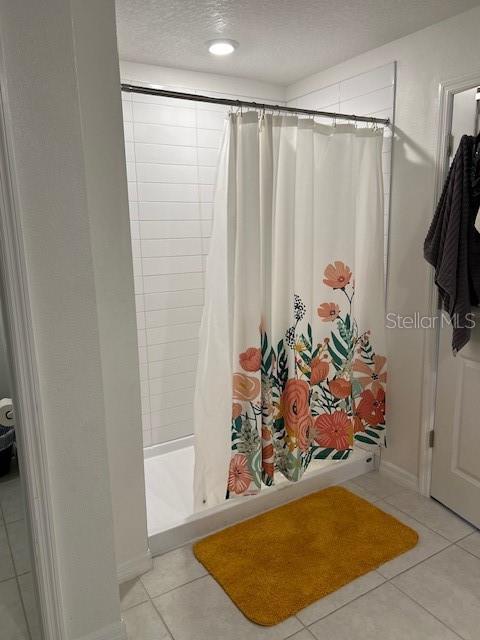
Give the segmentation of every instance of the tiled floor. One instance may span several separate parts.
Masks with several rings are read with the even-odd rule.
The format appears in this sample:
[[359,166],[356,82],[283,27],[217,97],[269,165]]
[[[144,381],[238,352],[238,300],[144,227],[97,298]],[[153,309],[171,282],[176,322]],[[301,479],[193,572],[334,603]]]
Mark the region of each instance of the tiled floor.
[[0,640],[36,640],[40,638],[34,587],[32,578],[27,531],[25,523],[19,474],[13,473],[0,479]]
[[479,640],[480,633],[480,533],[436,502],[422,497],[398,485],[376,471],[344,484],[347,488],[376,504],[416,530],[421,535],[417,547],[304,609],[295,616],[274,627],[260,627],[248,621],[195,559],[190,547],[184,547],[155,558],[153,569],[141,578],[121,586],[122,609],[130,640],[322,640],[328,639],[347,640]]

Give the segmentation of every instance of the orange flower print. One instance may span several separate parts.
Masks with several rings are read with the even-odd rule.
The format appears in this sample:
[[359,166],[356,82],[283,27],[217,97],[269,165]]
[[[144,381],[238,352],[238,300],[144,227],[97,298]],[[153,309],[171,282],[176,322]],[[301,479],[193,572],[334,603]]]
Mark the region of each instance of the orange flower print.
[[353,364],[353,371],[363,374],[355,378],[365,389],[371,385],[372,392],[376,392],[382,388],[382,383],[385,384],[387,379],[387,373],[383,370],[386,363],[386,358],[383,356],[376,355],[372,358],[374,362],[373,367],[358,359],[355,360]]
[[254,372],[259,370],[261,365],[261,351],[259,348],[251,347],[244,352],[239,355],[239,361],[241,366],[245,371]]
[[263,426],[262,429],[262,468],[265,474],[269,477],[273,478],[274,474],[274,449],[272,439],[272,435],[270,431],[267,427]]
[[384,423],[385,405],[385,394],[384,390],[380,388],[375,391],[367,389],[362,392],[360,401],[357,408],[357,412],[358,416],[369,424],[375,426]]
[[242,413],[242,407],[240,403],[233,403],[232,406],[232,420],[234,420],[238,418]]
[[348,398],[351,394],[351,382],[346,380],[343,378],[335,378],[328,382],[328,384],[330,391],[336,398],[341,399]]
[[258,396],[260,392],[260,381],[256,378],[240,373],[233,373],[233,400],[248,401],[254,401]]
[[335,289],[343,289],[349,284],[352,274],[350,268],[340,261],[336,261],[332,264],[330,264],[325,268],[323,283]]
[[315,440],[319,445],[327,448],[331,448],[339,450],[344,450],[350,448],[353,442],[352,424],[350,419],[344,411],[336,411],[331,414],[325,413],[318,416],[315,421]]
[[302,452],[306,452],[309,448],[313,439],[313,417],[309,414],[305,414],[298,419],[296,430],[296,442],[298,447]]
[[243,454],[236,454],[232,456],[230,463],[228,481],[228,489],[236,494],[244,493],[248,488],[252,480],[248,466],[247,457]]
[[306,381],[294,379],[289,379],[286,383],[280,402],[281,410],[285,423],[285,427],[291,436],[296,436],[296,431],[299,418],[309,414],[309,386]]
[[332,322],[337,319],[340,313],[340,309],[338,305],[332,302],[328,303],[322,303],[317,309],[317,315],[321,318],[323,322]]
[[317,357],[312,360],[311,365],[311,372],[310,383],[313,385],[319,384],[319,383],[327,378],[329,371],[329,364],[326,360],[322,360]]
[[353,421],[353,431],[354,433],[366,431],[363,423],[357,412],[355,412],[352,419]]

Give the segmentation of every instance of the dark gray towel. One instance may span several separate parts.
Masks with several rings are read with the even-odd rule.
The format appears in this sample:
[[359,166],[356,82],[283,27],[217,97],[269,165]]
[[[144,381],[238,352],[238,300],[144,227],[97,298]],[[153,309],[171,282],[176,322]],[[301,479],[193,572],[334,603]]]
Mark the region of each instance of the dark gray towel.
[[473,225],[478,208],[478,199],[474,194],[473,185],[476,171],[475,154],[478,145],[475,137],[464,135],[461,140],[447,177],[442,194],[424,244],[424,257],[435,269],[435,282],[438,287],[443,306],[453,322],[452,347],[455,352],[459,351],[470,339],[470,314],[472,307],[478,305],[480,298],[480,236]]

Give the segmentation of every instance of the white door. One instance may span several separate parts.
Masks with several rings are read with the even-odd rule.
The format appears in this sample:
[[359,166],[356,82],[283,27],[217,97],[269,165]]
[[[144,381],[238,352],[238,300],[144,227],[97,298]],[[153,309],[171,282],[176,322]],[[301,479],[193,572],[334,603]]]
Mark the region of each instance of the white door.
[[[476,526],[480,528],[480,313],[477,313],[476,326],[473,330],[470,341],[454,358],[451,347],[451,327],[444,325],[440,330],[440,335],[434,437],[432,461],[431,495],[458,514]],[[452,151],[454,153],[462,134],[474,134],[476,104],[475,99],[475,89],[455,94],[452,124]]]
[[440,347],[438,372],[436,409],[432,466],[431,496],[438,500],[471,523],[480,528],[480,313],[470,341],[454,358],[451,348],[451,327],[443,327],[440,331]]

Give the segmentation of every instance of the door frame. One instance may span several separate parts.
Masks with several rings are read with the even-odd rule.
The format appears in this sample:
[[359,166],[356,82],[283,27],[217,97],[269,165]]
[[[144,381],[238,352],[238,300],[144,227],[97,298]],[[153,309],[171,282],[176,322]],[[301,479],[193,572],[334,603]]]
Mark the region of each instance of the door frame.
[[[430,496],[433,450],[430,444],[430,432],[435,430],[435,417],[440,329],[440,324],[437,319],[431,330],[426,331],[424,347],[423,368],[423,388],[419,456],[419,490],[422,495]],[[453,109],[454,94],[461,92],[480,85],[480,68],[477,72],[457,77],[440,83],[439,88],[439,106],[437,122],[437,134],[435,160],[434,207],[441,195],[448,167],[448,156]],[[440,309],[438,292],[434,280],[434,269],[429,267],[427,288],[428,304],[428,312],[432,318],[438,318]]]
[[34,331],[30,302],[25,251],[21,226],[19,200],[16,180],[12,139],[12,128],[3,60],[0,55],[0,291],[12,385],[12,395],[15,400],[15,414],[18,446],[21,456],[21,481],[25,499],[26,515],[31,545],[33,571],[36,578],[39,610],[44,640],[64,640],[66,636],[66,627],[62,609],[62,603],[54,528],[54,516],[45,437],[45,428],[41,404]]

